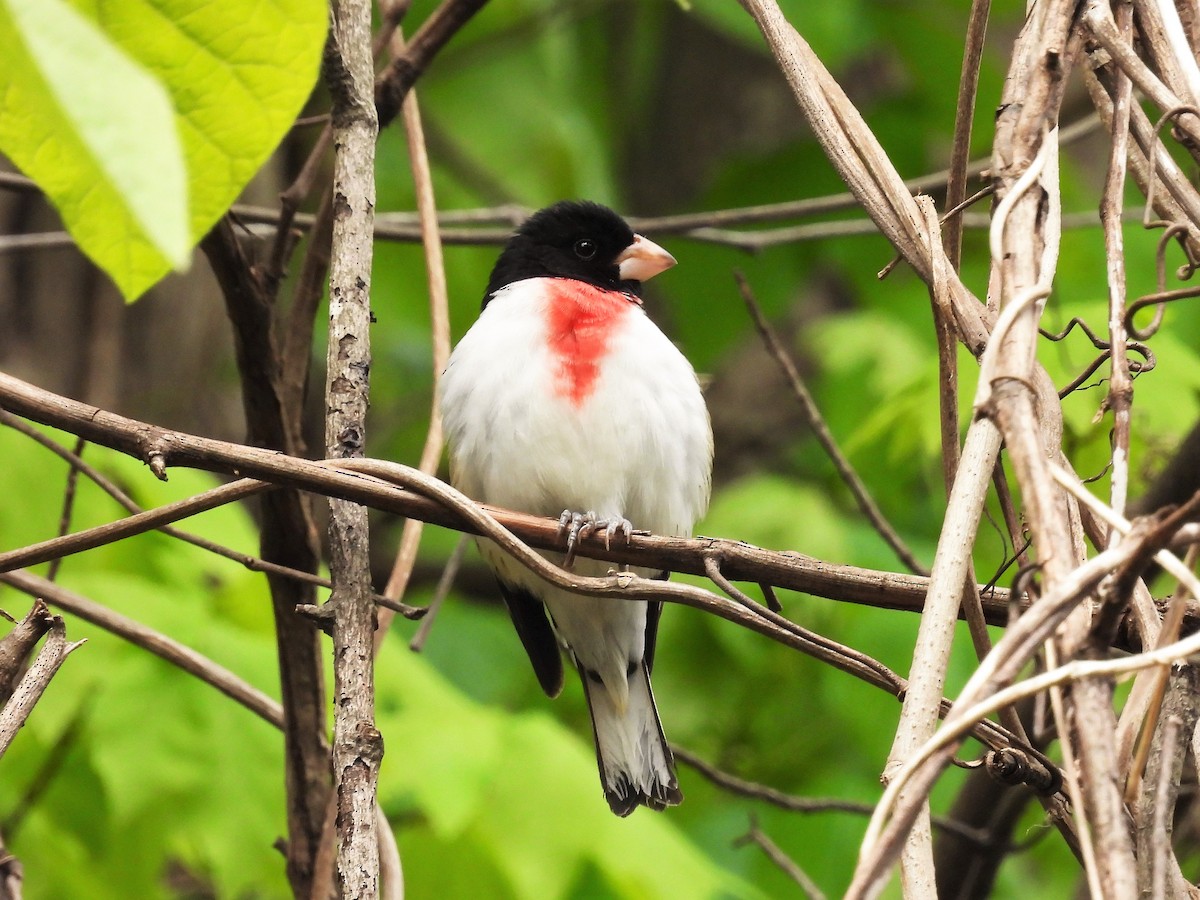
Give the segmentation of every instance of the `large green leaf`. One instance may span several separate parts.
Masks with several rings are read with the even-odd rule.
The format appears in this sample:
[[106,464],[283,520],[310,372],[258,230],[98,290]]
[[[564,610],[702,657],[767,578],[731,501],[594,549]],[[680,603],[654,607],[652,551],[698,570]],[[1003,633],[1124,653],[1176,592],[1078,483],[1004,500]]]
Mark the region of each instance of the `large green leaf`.
[[[410,838],[430,840],[423,855],[405,855],[406,873],[415,889],[432,886],[439,846],[454,847],[460,860],[464,843],[478,854],[478,864],[505,882],[505,892],[514,897],[549,898],[574,895],[573,886],[590,871],[596,873],[616,897],[757,897],[759,892],[710,861],[677,827],[672,816],[640,810],[626,820],[614,817],[603,801],[587,737],[572,733],[544,713],[508,713],[476,703],[447,682],[421,658],[391,644],[377,662],[378,722],[388,747],[380,778],[380,800],[391,814],[399,807],[420,817],[398,832],[403,852],[410,848]],[[440,896],[447,897],[447,881],[439,882]]]
[[319,0],[276,0],[270,3],[229,0],[200,4],[176,0],[81,0],[72,7],[61,0],[0,0],[0,42],[7,50],[0,62],[0,80],[7,85],[0,108],[0,149],[45,190],[80,247],[109,274],[128,299],[136,298],[171,268],[186,266],[191,248],[235,198],[276,146],[309,94],[316,76],[326,23],[325,5]]
[[124,291],[151,282],[171,265],[182,266],[188,258],[188,199],[183,157],[169,96],[158,79],[108,39],[96,25],[60,0],[8,0],[0,9],[0,41],[8,49],[0,66],[0,79],[8,85],[0,111],[0,147],[44,189],[57,206],[80,246],[112,275]]

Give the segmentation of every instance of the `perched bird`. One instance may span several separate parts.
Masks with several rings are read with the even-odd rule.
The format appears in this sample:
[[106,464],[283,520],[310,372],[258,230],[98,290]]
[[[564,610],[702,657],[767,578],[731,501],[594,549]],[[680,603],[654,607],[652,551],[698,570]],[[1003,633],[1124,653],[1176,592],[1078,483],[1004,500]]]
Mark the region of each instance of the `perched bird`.
[[[676,264],[669,252],[634,232],[620,216],[596,203],[563,201],[532,215],[511,237],[494,266],[478,320],[455,348],[440,384],[440,406],[451,451],[452,480],[459,489],[478,501],[535,514],[560,517],[569,552],[542,554],[585,575],[605,575],[613,564],[572,557],[578,536],[597,530],[627,539],[632,527],[686,537],[706,508],[710,492],[712,437],[709,416],[692,366],[644,312],[639,295],[642,282]],[[683,800],[649,683],[661,603],[592,598],[569,593],[536,576],[487,541],[479,541],[480,551],[497,576],[506,606],[543,689],[553,698],[564,686],[560,642],[580,672],[591,715],[601,780],[610,808],[623,817],[640,804],[661,810]],[[646,577],[665,577],[665,572],[633,569]]]

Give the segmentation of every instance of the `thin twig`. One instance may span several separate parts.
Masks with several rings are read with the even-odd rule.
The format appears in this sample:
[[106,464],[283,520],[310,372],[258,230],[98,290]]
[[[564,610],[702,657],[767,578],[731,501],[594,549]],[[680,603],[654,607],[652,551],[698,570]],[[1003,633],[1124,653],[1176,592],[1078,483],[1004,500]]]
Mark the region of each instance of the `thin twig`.
[[64,231],[25,234],[7,235],[0,236],[0,255],[15,253],[22,253],[34,250],[46,250],[72,248],[76,246],[74,239],[70,234]]
[[757,845],[777,867],[796,883],[810,900],[824,900],[825,895],[805,872],[759,828],[756,818],[751,814],[749,830],[744,836],[734,841],[734,846],[738,847],[750,843]]
[[799,404],[803,417],[853,496],[859,508],[871,524],[897,556],[912,572],[923,575],[929,574],[892,526],[873,499],[858,473],[842,452],[788,353],[765,318],[743,273],[735,270],[734,275],[742,298],[768,351],[778,364]]
[[[80,469],[73,463],[69,468],[57,533],[61,537],[69,532]],[[46,578],[51,581],[56,580],[57,573],[61,564],[62,557],[50,561]],[[82,438],[77,438],[75,447],[71,454],[75,459],[80,459],[86,443]]]
[[[812,798],[793,795],[759,783],[746,780],[715,767],[685,748],[672,743],[671,750],[677,760],[690,767],[716,786],[734,795],[760,801],[784,810],[801,813],[837,812],[869,816],[874,808],[871,804],[850,801],[839,798]],[[931,820],[934,827],[959,836],[964,840],[982,847],[992,847],[994,843],[984,831],[967,826],[952,818],[934,815]]]
[[470,540],[465,534],[460,536],[451,554],[446,563],[433,595],[426,609],[426,613],[409,644],[410,651],[418,652],[422,650],[443,603],[452,588]]
[[[200,507],[185,506],[176,514],[172,507],[162,507],[148,513],[113,482],[79,456],[5,410],[0,409],[0,423],[34,440],[63,459],[136,517],[145,514],[143,519],[131,518],[120,521],[120,535],[125,536],[155,530],[240,564],[252,571],[261,572],[328,589],[332,587],[330,580],[313,573],[273,563],[217,543],[167,524],[152,525],[146,523],[181,519],[201,511]],[[65,556],[102,545],[94,542],[105,535],[103,530],[92,529],[23,549],[34,554],[26,558],[17,557],[15,565],[26,566],[48,561],[52,564]],[[240,489],[230,489],[230,493],[213,494],[214,506],[206,506],[202,495],[182,501],[185,505],[196,501],[206,508],[213,508],[270,488],[264,482],[256,486],[248,484],[244,495]],[[424,609],[396,602],[380,594],[372,594],[375,603],[399,613],[410,619],[418,619],[424,615]],[[43,552],[32,551],[34,547],[43,547]],[[53,552],[48,556],[37,558],[47,552]]]
[[955,116],[954,135],[948,174],[945,207],[948,212],[942,235],[947,258],[951,266],[957,269],[961,259],[962,222],[960,218],[948,214],[965,201],[970,141],[984,44],[991,0],[972,0],[967,27]]
[[43,647],[0,712],[0,758],[4,755],[18,732],[24,724],[52,678],[68,655],[82,645],[83,641],[68,643],[66,639],[65,625],[60,617],[55,616]]
[[111,633],[159,657],[207,683],[274,726],[281,728],[283,720],[282,708],[278,702],[250,685],[228,670],[175,640],[87,598],[27,571],[0,572],[0,581],[32,596],[42,597],[48,603]]
[[[437,205],[416,90],[410,90],[403,102],[402,109],[411,170],[417,198],[429,293],[434,391],[427,434],[418,465],[420,471],[434,475],[442,455],[444,441],[442,421],[437,400],[437,385],[449,359],[450,347],[449,305],[443,254],[437,224]],[[403,525],[398,551],[383,594],[398,602],[403,600],[416,560],[424,523],[418,519],[407,519]],[[397,26],[389,42],[394,59],[400,57],[404,50],[403,34]],[[391,616],[381,616],[375,638],[377,650],[386,634]],[[396,17],[409,0],[398,0],[391,15]]]
[[[1144,681],[1144,689],[1149,692],[1149,701],[1141,722],[1136,746],[1126,779],[1125,798],[1128,803],[1134,802],[1141,788],[1141,780],[1149,754],[1170,674],[1170,668],[1165,666],[1155,670],[1148,670],[1135,681],[1134,690],[1138,690],[1138,681]],[[1162,647],[1177,640],[1188,600],[1191,594],[1187,587],[1180,581],[1171,597],[1159,633],[1157,646]],[[1192,545],[1188,550],[1183,563],[1190,570],[1194,569],[1200,550],[1197,545]],[[1125,742],[1118,736],[1118,746],[1124,746]],[[1135,696],[1131,690],[1130,704]]]
[[1162,722],[1158,780],[1155,786],[1155,800],[1151,805],[1151,880],[1149,897],[1168,897],[1166,889],[1168,873],[1171,868],[1170,863],[1173,858],[1170,841],[1171,827],[1170,818],[1174,808],[1173,788],[1178,737],[1182,722],[1177,716],[1169,716]]
[[[1114,414],[1110,484],[1110,504],[1117,513],[1124,513],[1128,492],[1131,414],[1133,395],[1133,383],[1126,354],[1126,277],[1121,217],[1124,201],[1133,84],[1124,72],[1118,70],[1113,91],[1113,107],[1109,163],[1100,209],[1104,233],[1109,305],[1110,380],[1106,404]],[[1115,11],[1117,28],[1125,40],[1131,40],[1133,10],[1130,4],[1119,4]]]

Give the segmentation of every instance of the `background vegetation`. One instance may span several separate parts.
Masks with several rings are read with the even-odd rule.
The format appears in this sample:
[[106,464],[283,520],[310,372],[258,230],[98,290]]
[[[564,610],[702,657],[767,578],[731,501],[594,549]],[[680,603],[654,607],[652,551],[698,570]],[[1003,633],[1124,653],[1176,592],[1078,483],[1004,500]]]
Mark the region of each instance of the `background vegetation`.
[[[736,844],[753,820],[831,896],[847,889],[866,818],[839,810],[796,813],[730,794],[681,765],[685,804],[666,814],[612,818],[597,787],[585,703],[575,682],[554,705],[543,698],[474,549],[419,655],[408,650],[415,624],[396,620],[378,657],[378,723],[386,744],[379,796],[398,838],[410,897],[784,896],[796,887],[760,849]],[[462,29],[418,83],[439,208],[540,207],[563,197],[588,197],[641,217],[714,210],[834,194],[844,189],[802,120],[751,19],[733,2],[496,0]],[[878,280],[894,252],[881,236],[814,231],[755,253],[686,235],[652,234],[681,264],[648,288],[647,308],[705,374],[717,439],[714,504],[697,531],[869,568],[903,570],[892,552],[861,516],[756,336],[731,274],[741,269],[808,379],[830,427],[884,511],[924,564],[931,563],[945,505],[938,420],[937,350],[926,286],[903,266]],[[175,668],[83,622],[68,619],[68,636],[89,642],[66,663],[0,767],[0,835],[24,866],[27,897],[269,897],[289,894],[281,856],[271,843],[286,831],[279,732]],[[0,368],[45,387],[154,423],[238,441],[244,437],[231,337],[216,285],[201,256],[131,307],[77,249],[59,245],[0,254]],[[664,616],[654,684],[671,740],[724,770],[799,796],[874,803],[899,709],[894,699],[822,664],[699,611],[670,607]],[[934,173],[948,165],[968,3],[846,2],[783,4],[785,12],[845,88],[904,177]],[[65,560],[58,582],[187,643],[273,696],[279,689],[265,577],[155,532]],[[378,242],[374,270],[372,399],[367,455],[416,464],[426,433],[433,380],[424,256],[418,243]],[[1163,468],[1198,413],[1200,314],[1182,304],[1153,343],[1160,370],[1138,379],[1132,434],[1133,497]],[[68,466],[15,431],[0,428],[0,551],[56,534]],[[918,617],[782,593],[786,616],[907,673]],[[1012,838],[1021,846],[1001,869],[995,897],[1069,896],[1080,870],[1033,803]],[[1098,222],[1067,232],[1046,326],[1061,329],[1075,315],[1102,327],[1106,316],[1105,257]],[[1064,403],[1067,448],[1080,474],[1105,477],[1111,419],[1099,418],[1104,369]],[[993,9],[979,90],[975,158],[991,151],[991,123],[1024,4]],[[216,482],[210,475],[176,470],[160,485],[136,461],[89,446],[84,456],[147,507],[188,496]],[[447,247],[452,333],[460,337],[475,316],[496,246]],[[1094,213],[1108,148],[1099,128],[1064,149],[1063,200],[1067,212]],[[416,208],[403,133],[398,122],[381,135],[377,171],[379,212]],[[243,196],[261,204],[291,181],[316,135],[312,128],[293,128]],[[258,553],[252,511],[231,506],[190,519],[186,527],[247,553]],[[0,194],[0,232],[37,234],[59,227],[41,194]],[[407,602],[427,603],[458,534],[427,528]],[[1154,237],[1132,222],[1125,231],[1131,297],[1154,289]],[[1038,357],[1061,386],[1095,355],[1089,343],[1072,338],[1043,346]],[[1003,528],[982,528],[974,559],[981,582],[997,575],[1013,551]],[[74,500],[73,531],[124,513],[84,481]],[[989,263],[984,233],[966,237],[962,278],[982,293]],[[398,522],[379,515],[373,537],[382,582],[398,535]],[[951,697],[975,663],[964,632],[946,692]],[[951,771],[938,786],[934,811],[948,808],[965,776]],[[1081,85],[1071,85],[1062,120],[1089,110]],[[18,617],[29,600],[0,585],[0,605]],[[221,16],[236,23],[255,5],[225,0]],[[963,354],[964,423],[976,366]],[[435,4],[416,0],[406,20],[419,24]],[[85,17],[104,22],[103,4],[75,3]],[[329,108],[319,89],[307,112]],[[315,75],[311,54],[295,78]]]

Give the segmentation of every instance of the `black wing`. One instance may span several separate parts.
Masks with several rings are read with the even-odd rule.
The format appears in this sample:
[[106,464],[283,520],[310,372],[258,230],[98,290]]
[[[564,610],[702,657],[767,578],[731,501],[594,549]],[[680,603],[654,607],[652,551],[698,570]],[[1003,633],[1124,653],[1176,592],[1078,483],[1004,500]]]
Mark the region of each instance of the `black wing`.
[[[658,629],[663,605],[663,601],[652,601],[648,602],[644,656],[648,675],[652,673]],[[665,570],[651,577],[657,580],[669,580],[670,572]]]
[[515,628],[526,651],[542,689],[551,699],[561,692],[564,682],[564,672],[559,646],[543,604],[528,590],[498,581],[501,593]]

